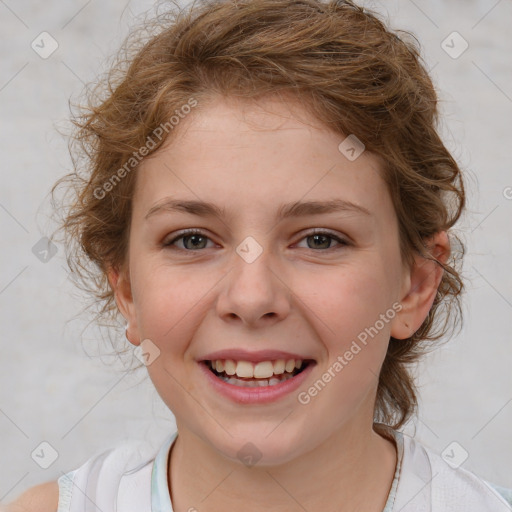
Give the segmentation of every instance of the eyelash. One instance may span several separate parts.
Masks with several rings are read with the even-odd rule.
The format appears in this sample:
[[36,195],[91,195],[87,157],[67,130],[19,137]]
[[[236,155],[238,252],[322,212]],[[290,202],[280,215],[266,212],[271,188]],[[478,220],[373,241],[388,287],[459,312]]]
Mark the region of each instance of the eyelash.
[[[303,235],[303,236],[300,240],[316,235],[324,235],[338,242],[341,246],[337,249],[351,245],[348,241],[339,237],[330,231],[319,229],[314,230]],[[193,235],[199,235],[209,239],[209,238],[205,233],[200,230],[194,229],[190,229],[181,232],[171,240],[162,244],[163,248],[172,248],[172,245],[177,241],[185,237]],[[308,249],[315,252],[327,252],[332,250],[336,250],[336,247],[330,247],[327,249]],[[183,252],[197,252],[202,249],[194,250],[184,249],[175,247],[174,249]]]

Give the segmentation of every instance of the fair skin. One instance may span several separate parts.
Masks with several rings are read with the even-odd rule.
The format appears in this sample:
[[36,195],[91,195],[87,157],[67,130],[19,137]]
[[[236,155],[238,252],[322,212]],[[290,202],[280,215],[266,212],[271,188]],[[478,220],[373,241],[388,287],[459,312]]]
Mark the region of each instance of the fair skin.
[[0,503],[0,512],[56,512],[58,507],[58,498],[59,492],[58,487],[58,483],[55,481],[45,483],[32,487],[19,496],[14,502],[4,505]]
[[[397,217],[379,170],[380,160],[367,150],[351,162],[337,148],[345,137],[328,130],[295,103],[273,98],[257,104],[217,100],[187,115],[168,143],[140,165],[134,197],[127,263],[122,269],[112,269],[109,276],[120,311],[128,322],[128,340],[135,345],[148,338],[161,352],[147,368],[158,393],[175,416],[179,434],[171,452],[169,474],[171,498],[175,512],[233,510],[302,511],[306,510],[382,512],[389,492],[397,463],[395,444],[373,430],[373,411],[379,373],[391,336],[403,340],[420,327],[431,306],[442,276],[442,268],[418,257],[410,269],[400,259]],[[269,404],[236,404],[210,387],[196,361],[209,352],[228,348],[273,349],[310,355],[317,363],[300,389]],[[299,403],[296,395],[312,386],[361,333],[399,302],[402,307],[366,346],[306,405]],[[369,211],[349,210],[279,219],[278,210],[284,203],[344,199]],[[166,198],[210,202],[226,210],[222,218],[161,209],[146,218],[149,210]],[[260,256],[249,264],[235,250],[248,235],[264,249]],[[263,454],[254,466],[246,467],[236,454],[249,441]],[[438,259],[446,260],[450,248],[444,231],[430,239],[431,250]],[[186,228],[197,228],[202,234],[178,239],[166,247]],[[319,240],[314,239],[312,228],[323,231]]]

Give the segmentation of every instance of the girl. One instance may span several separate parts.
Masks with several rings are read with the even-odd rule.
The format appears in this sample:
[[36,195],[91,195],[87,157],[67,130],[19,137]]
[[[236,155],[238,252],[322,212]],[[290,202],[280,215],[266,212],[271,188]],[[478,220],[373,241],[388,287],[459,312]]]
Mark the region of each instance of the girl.
[[125,447],[92,457],[83,466],[22,496],[17,507],[33,501],[44,511],[205,512],[242,509],[252,511],[510,512],[510,495],[459,466],[456,446],[444,458],[398,430],[415,413],[418,398],[409,368],[455,321],[463,285],[455,263],[461,256],[451,249],[450,235],[466,204],[461,171],[436,132],[437,96],[415,45],[389,31],[376,15],[346,0],[223,0],[198,4],[155,20],[155,32],[124,66],[123,60],[112,69],[102,100],[94,100],[75,124],[85,159],[76,159],[77,171],[59,182],[77,193],[63,222],[73,271],[92,284],[106,315],[121,315],[127,322],[126,337],[145,366],[161,398],[175,415],[177,428],[155,455]]

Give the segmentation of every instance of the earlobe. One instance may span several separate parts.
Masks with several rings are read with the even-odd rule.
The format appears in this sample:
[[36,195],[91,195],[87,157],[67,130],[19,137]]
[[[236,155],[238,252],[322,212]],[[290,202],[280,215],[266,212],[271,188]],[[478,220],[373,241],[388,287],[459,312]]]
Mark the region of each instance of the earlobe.
[[127,320],[126,331],[126,339],[135,346],[140,344],[137,334],[137,325],[134,304],[132,294],[131,285],[125,271],[120,271],[116,268],[110,268],[108,271],[108,279],[114,294],[117,306],[121,314]]
[[447,233],[443,231],[433,236],[428,242],[429,253],[438,261],[433,261],[418,254],[414,255],[414,261],[410,268],[405,272],[404,283],[402,290],[402,297],[400,301],[402,308],[399,313],[393,320],[391,327],[391,336],[397,339],[406,339],[413,335],[421,326],[428,314],[434,301],[445,270],[439,262],[446,263],[450,253],[450,247]]

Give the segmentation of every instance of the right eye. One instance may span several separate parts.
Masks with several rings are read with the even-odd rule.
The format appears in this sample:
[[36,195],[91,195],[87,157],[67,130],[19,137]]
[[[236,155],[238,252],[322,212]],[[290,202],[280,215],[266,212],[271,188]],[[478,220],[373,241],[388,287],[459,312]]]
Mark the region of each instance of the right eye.
[[170,240],[162,242],[162,246],[166,248],[173,248],[174,244],[179,240],[183,240],[184,247],[176,247],[176,249],[183,251],[189,252],[194,251],[198,249],[204,249],[204,241],[209,240],[209,239],[202,231],[195,229],[189,229],[181,232],[176,236]]

